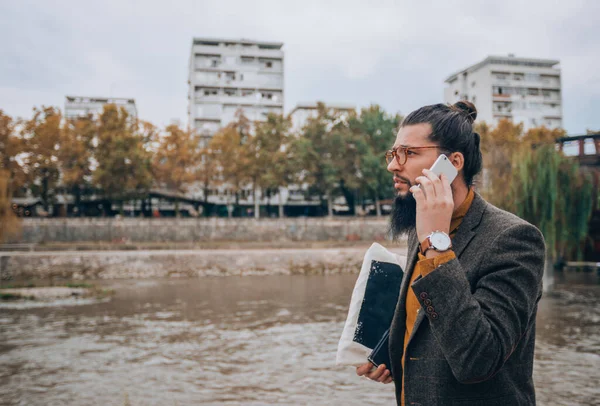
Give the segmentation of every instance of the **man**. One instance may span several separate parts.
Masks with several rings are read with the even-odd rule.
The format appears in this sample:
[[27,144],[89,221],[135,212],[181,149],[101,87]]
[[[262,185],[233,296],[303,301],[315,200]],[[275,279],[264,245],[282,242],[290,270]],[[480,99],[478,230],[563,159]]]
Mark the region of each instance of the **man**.
[[[408,262],[390,332],[389,346],[391,366],[398,405],[479,405],[492,406],[535,405],[535,394],[532,376],[535,338],[535,320],[538,302],[541,296],[545,251],[544,240],[538,229],[523,220],[488,203],[473,190],[473,178],[481,171],[482,161],[478,134],[472,131],[477,112],[470,102],[459,102],[452,106],[440,104],[424,107],[412,113],[403,121],[392,150],[387,152],[388,170],[392,173],[397,194],[391,219],[391,229],[395,237],[408,233]],[[460,173],[450,185],[445,175],[437,176],[428,170],[442,152]],[[372,364],[367,363],[357,368],[357,374],[384,383],[393,382],[385,364],[374,370]]]

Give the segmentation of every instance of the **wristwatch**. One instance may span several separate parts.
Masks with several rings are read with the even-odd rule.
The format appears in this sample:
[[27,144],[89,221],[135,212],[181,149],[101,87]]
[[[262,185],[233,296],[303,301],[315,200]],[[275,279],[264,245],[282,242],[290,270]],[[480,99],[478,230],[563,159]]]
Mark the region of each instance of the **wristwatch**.
[[428,250],[432,249],[439,252],[443,252],[448,250],[452,248],[452,243],[450,237],[445,232],[439,231],[434,231],[426,237],[424,241],[420,245],[421,254],[425,255]]

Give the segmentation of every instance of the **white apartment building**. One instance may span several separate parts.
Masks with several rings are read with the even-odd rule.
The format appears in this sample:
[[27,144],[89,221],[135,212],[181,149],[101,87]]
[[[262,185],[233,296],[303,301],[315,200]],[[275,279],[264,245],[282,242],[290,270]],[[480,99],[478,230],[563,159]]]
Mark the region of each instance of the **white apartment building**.
[[[297,105],[290,113],[292,124],[292,130],[295,132],[299,132],[306,124],[309,119],[317,117],[318,113],[317,107],[319,103],[315,102],[310,103],[298,103]],[[356,111],[356,106],[348,104],[338,103],[328,103],[324,105],[330,113],[337,112],[348,113],[352,111]]]
[[284,82],[284,53],[282,49],[283,44],[274,42],[261,42],[243,39],[238,40],[206,38],[193,38],[191,53],[189,64],[188,93],[189,104],[188,111],[189,126],[203,136],[210,137],[219,129],[234,120],[236,112],[241,108],[251,121],[262,120],[270,113],[283,114]]
[[136,119],[137,117],[137,110],[135,100],[131,98],[96,97],[76,96],[65,96],[65,103],[64,114],[67,119],[71,118],[86,117],[91,114],[91,115],[96,116],[102,113],[105,104],[114,104],[118,107],[123,107],[128,113],[131,118]]
[[489,124],[496,125],[499,119],[506,118],[516,123],[523,122],[525,130],[542,125],[551,128],[557,128],[562,127],[562,107],[561,74],[558,60],[522,58],[509,54],[509,56],[489,56],[482,61],[466,68],[452,75],[445,80],[446,86],[444,93],[445,103],[453,103],[459,100],[469,100],[476,105],[478,112],[477,121],[484,121]]

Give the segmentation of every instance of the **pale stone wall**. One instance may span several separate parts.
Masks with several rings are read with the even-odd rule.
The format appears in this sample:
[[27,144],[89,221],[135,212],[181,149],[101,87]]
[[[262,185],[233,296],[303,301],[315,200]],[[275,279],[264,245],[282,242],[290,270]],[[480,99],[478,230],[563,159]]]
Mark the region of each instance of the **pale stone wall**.
[[[141,278],[224,276],[235,276],[273,274],[308,274],[359,273],[363,257],[370,244],[363,247],[319,249],[227,250],[173,250],[139,251],[37,252],[0,253],[0,277],[4,284],[8,281],[37,280]],[[406,248],[395,243],[389,248],[401,254],[405,254]]]
[[339,218],[289,218],[279,219],[221,218],[175,219],[105,218],[23,219],[21,236],[9,242],[16,243],[98,242],[189,242],[212,241],[332,241],[360,240],[370,242],[383,240],[387,237],[388,221],[387,217],[378,218],[341,217]]

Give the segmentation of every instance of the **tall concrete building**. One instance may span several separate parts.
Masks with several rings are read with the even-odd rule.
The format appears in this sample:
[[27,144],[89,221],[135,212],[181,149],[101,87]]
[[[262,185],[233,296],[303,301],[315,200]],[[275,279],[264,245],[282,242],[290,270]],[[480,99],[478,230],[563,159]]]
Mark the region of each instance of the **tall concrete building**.
[[558,60],[522,58],[509,54],[509,56],[491,56],[448,77],[445,81],[446,85],[444,97],[447,103],[453,103],[459,100],[469,100],[476,105],[478,112],[477,121],[484,121],[492,125],[496,125],[499,119],[506,118],[516,123],[523,122],[525,130],[542,125],[551,128],[563,127],[562,111],[561,73]]
[[131,118],[136,119],[137,117],[137,110],[135,100],[131,98],[96,97],[74,96],[66,96],[65,99],[65,111],[64,109],[65,118],[70,118],[85,117],[91,114],[91,115],[96,116],[103,112],[104,105],[109,104],[114,104],[118,107],[124,107]]
[[235,113],[241,108],[250,120],[262,120],[270,113],[282,114],[284,93],[284,53],[282,49],[283,44],[274,42],[261,42],[243,39],[235,40],[225,39],[193,38],[189,66],[188,118],[190,127],[205,137],[210,137],[219,129],[235,119]]

